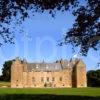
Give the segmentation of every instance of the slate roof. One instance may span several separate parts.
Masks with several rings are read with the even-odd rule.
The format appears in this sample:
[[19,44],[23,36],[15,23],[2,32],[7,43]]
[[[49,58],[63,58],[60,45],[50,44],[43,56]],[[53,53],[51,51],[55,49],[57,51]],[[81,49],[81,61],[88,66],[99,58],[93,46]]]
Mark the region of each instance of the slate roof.
[[61,63],[60,62],[48,63],[42,62],[44,63],[27,63],[28,72],[29,71],[33,71],[31,70],[36,71],[55,71],[65,69],[71,67],[71,63],[67,61],[62,60],[64,61]]

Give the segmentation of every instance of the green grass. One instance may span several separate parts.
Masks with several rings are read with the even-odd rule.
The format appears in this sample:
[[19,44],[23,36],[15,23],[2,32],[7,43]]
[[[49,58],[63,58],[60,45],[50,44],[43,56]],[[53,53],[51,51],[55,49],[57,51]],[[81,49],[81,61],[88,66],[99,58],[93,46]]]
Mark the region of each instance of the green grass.
[[41,88],[26,88],[20,89],[16,88],[18,89],[10,88],[0,88],[0,100],[100,100],[100,88],[43,88],[45,89]]
[[3,94],[46,94],[61,95],[73,95],[88,96],[100,96],[100,88],[43,88],[45,89],[41,88],[36,88],[38,89],[34,88],[32,88],[28,89],[30,88],[24,89],[26,88],[20,89],[6,88],[0,88],[0,95]]

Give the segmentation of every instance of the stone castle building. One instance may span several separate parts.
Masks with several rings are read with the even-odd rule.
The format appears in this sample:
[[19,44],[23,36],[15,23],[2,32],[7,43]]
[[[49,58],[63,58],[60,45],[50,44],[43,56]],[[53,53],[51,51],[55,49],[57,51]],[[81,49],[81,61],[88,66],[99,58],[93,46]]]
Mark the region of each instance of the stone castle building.
[[58,88],[65,87],[87,87],[86,70],[86,66],[82,60],[80,59],[76,59],[68,61],[67,60],[63,60],[57,61],[53,63],[44,63],[46,62],[38,63],[29,63],[26,61],[22,61],[18,58],[16,58],[15,62],[14,60],[11,68],[11,87],[14,88],[31,88],[29,87],[35,88],[52,87]]

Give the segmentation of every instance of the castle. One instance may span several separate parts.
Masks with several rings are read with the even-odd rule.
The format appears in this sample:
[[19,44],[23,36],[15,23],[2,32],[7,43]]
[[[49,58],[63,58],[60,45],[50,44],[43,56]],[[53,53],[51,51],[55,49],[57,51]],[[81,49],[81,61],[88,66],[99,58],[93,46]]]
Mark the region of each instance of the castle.
[[50,87],[54,88],[71,87],[87,87],[86,70],[86,66],[82,60],[83,59],[76,59],[68,61],[66,60],[60,60],[53,63],[44,63],[46,62],[38,63],[28,63],[28,62],[23,60],[23,61],[18,58],[16,58],[11,67],[11,87],[14,88],[41,88]]

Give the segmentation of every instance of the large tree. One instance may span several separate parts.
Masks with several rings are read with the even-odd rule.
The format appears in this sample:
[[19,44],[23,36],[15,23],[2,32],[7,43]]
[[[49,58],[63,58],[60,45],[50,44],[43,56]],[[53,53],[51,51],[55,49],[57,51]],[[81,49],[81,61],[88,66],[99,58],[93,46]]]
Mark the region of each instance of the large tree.
[[11,69],[12,61],[14,60],[8,60],[10,61],[6,61],[3,65],[2,71],[2,75],[0,77],[1,80],[0,81],[10,81],[11,79]]
[[[34,12],[42,12],[47,11],[54,16],[56,11],[60,10],[61,11],[65,11],[71,9],[73,15],[77,17],[76,18],[75,23],[74,23],[72,28],[64,35],[64,39],[65,40],[61,41],[60,45],[67,44],[69,43],[73,45],[74,46],[80,46],[81,50],[81,53],[84,55],[86,55],[89,49],[90,48],[94,48],[92,49],[98,50],[100,45],[99,37],[100,35],[100,0],[84,0],[82,1],[86,3],[85,5],[81,5],[80,0],[0,0],[0,35],[1,37],[4,41],[6,43],[8,42],[13,43],[13,36],[10,30],[11,29],[6,26],[9,25],[11,23],[13,18],[15,17],[17,22],[21,22],[26,18],[30,16],[28,16],[30,11],[34,14]],[[20,16],[20,18],[17,17]],[[1,43],[0,43],[1,45],[3,44]]]

